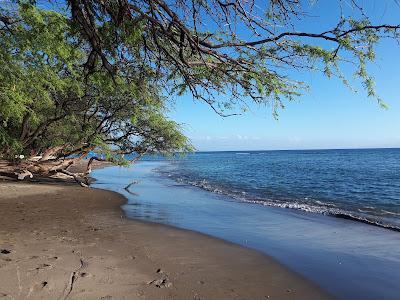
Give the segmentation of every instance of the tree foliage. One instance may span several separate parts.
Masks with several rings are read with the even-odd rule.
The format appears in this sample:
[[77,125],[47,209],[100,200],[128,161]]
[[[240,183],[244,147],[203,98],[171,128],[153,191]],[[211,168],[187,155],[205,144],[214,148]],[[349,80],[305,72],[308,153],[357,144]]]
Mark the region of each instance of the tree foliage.
[[19,154],[29,158],[42,153],[41,161],[24,165],[30,166],[35,171],[49,172],[64,171],[73,163],[72,157],[84,157],[92,150],[109,160],[122,163],[121,154],[170,153],[177,151],[189,151],[191,147],[187,139],[181,132],[178,124],[166,118],[165,99],[156,85],[152,84],[151,79],[131,68],[120,69],[118,74],[112,74],[100,67],[89,75],[85,70],[85,64],[89,58],[86,41],[81,39],[69,18],[59,12],[41,9],[27,3],[20,3],[18,10],[7,11],[7,19],[3,19],[3,26],[0,30],[0,155],[4,158],[11,159]]
[[[181,132],[178,124],[166,118],[166,97],[188,93],[211,106],[218,114],[225,116],[247,108],[249,103],[270,104],[275,115],[285,103],[301,94],[306,84],[290,76],[293,70],[309,71],[316,70],[328,76],[337,76],[349,84],[340,69],[345,61],[352,61],[355,68],[355,75],[363,84],[369,96],[379,99],[375,92],[373,79],[367,70],[368,62],[375,59],[374,48],[382,38],[398,39],[399,24],[374,24],[357,0],[344,1],[352,6],[351,14],[342,13],[333,28],[321,29],[318,25],[311,31],[299,30],[298,25],[308,18],[306,7],[310,6],[310,1],[292,0],[117,0],[84,0],[48,1],[21,0],[9,2],[10,6],[0,5],[0,156],[7,158],[20,154],[28,156],[42,153],[42,161],[51,157],[60,164],[52,164],[51,171],[64,170],[74,156],[84,157],[92,149],[115,161],[119,154],[136,152],[140,155],[148,152],[167,153],[190,150],[191,146]],[[53,10],[43,8],[57,4]],[[39,171],[40,167],[36,162],[34,169]]]
[[[367,71],[367,63],[375,58],[374,48],[383,37],[398,38],[399,24],[374,24],[365,12],[358,0],[343,1],[339,0],[330,3],[353,8],[346,15],[344,9],[333,28],[321,29],[326,24],[316,24],[311,32],[297,29],[308,17],[307,9],[318,1],[300,0],[271,0],[267,1],[247,0],[175,0],[127,0],[111,1],[89,0],[68,0],[72,17],[84,38],[90,43],[91,59],[87,61],[88,70],[92,69],[96,60],[101,60],[103,67],[113,73],[119,73],[120,62],[128,62],[157,78],[170,93],[179,95],[188,92],[212,106],[216,112],[222,115],[228,114],[238,108],[246,108],[249,99],[257,103],[271,103],[275,113],[285,102],[301,94],[307,84],[289,76],[292,70],[308,71],[317,70],[328,76],[337,76],[348,84],[341,71],[342,64],[347,61],[354,62],[355,70],[354,74],[363,84],[369,96],[374,97],[381,103],[375,92],[372,77]],[[135,41],[132,48],[131,40]]]

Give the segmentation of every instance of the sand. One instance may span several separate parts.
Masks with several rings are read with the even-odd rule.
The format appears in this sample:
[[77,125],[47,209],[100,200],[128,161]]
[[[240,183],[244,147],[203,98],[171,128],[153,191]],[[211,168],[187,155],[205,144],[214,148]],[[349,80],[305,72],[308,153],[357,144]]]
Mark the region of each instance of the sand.
[[21,183],[0,181],[0,299],[252,299],[329,299],[325,293],[305,279],[287,269],[272,259],[255,251],[204,235],[167,226],[126,219],[120,207],[125,201],[124,197],[114,192],[79,187],[74,184],[36,183]]

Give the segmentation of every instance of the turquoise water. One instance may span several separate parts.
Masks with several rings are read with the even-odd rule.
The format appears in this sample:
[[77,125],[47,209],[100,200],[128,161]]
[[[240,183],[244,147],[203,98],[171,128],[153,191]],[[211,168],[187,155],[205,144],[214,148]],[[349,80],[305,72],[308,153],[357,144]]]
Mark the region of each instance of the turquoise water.
[[174,161],[158,171],[178,181],[196,186],[216,193],[228,195],[239,201],[252,202],[265,205],[296,209],[352,219],[390,228],[400,231],[400,149],[367,149],[363,150],[319,150],[297,151],[264,151],[242,152],[202,152],[189,155],[183,159]]
[[[399,299],[400,265],[400,232],[351,220],[333,217],[336,210],[375,222],[395,228],[398,224],[398,182],[397,172],[399,150],[334,150],[334,160],[329,159],[329,151],[311,151],[307,154],[297,151],[287,153],[273,152],[253,152],[249,154],[223,153],[200,153],[179,161],[161,161],[155,157],[128,168],[112,167],[94,171],[93,176],[98,180],[94,186],[119,192],[127,197],[127,203],[122,207],[129,218],[161,223],[204,233],[255,249],[273,257],[283,264],[314,282],[339,299]],[[360,212],[365,206],[372,207],[367,213]],[[134,180],[128,191],[123,189]],[[298,203],[292,205],[281,203]]]

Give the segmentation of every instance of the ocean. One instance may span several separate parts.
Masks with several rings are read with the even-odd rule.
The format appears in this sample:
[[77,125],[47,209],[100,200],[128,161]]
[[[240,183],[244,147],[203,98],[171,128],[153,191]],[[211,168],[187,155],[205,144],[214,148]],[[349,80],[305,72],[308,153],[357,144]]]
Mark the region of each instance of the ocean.
[[171,161],[171,164],[159,169],[159,172],[176,180],[202,188],[212,192],[227,195],[239,201],[271,206],[301,210],[360,221],[400,231],[400,149],[353,149],[351,150],[316,150],[294,151],[264,151],[200,152],[188,155],[182,159]]
[[93,171],[96,187],[119,192],[127,198],[127,203],[122,207],[128,218],[160,223],[203,233],[254,249],[274,258],[282,264],[317,284],[338,299],[398,299],[400,276],[400,218],[400,149],[368,149],[362,150],[255,151],[243,152],[197,152],[181,158],[168,159],[152,156],[128,168],[110,167]]

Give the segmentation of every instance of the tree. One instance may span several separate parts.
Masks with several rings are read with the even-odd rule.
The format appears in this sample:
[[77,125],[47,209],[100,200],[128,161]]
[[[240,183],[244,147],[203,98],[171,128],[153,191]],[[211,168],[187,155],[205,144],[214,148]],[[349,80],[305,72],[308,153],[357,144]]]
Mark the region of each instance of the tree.
[[20,153],[43,153],[43,157],[52,159],[34,163],[30,161],[18,164],[24,170],[47,172],[69,171],[65,168],[75,155],[82,157],[95,147],[98,152],[115,153],[108,158],[115,160],[119,153],[133,151],[137,153],[185,151],[191,148],[187,140],[180,132],[178,125],[165,117],[166,101],[169,96],[189,93],[208,104],[222,117],[247,108],[249,102],[272,105],[275,116],[285,102],[299,96],[306,84],[288,76],[291,70],[319,71],[328,76],[338,76],[347,84],[340,67],[348,60],[354,61],[355,75],[363,83],[368,95],[383,103],[375,93],[373,79],[367,71],[367,63],[375,59],[374,48],[382,38],[399,39],[399,24],[374,24],[357,0],[344,1],[354,6],[350,14],[343,13],[332,28],[303,32],[297,28],[307,16],[309,1],[293,0],[170,0],[75,0],[59,1],[57,10],[45,10],[41,7],[55,1],[19,0],[10,9],[0,6],[1,80],[0,135],[1,155],[8,158]]
[[75,33],[69,19],[58,12],[39,9],[27,3],[21,3],[18,11],[9,11],[3,26],[0,30],[0,79],[2,83],[0,93],[0,156],[11,161],[16,155],[31,158],[38,154],[42,154],[39,160],[25,159],[15,164],[3,167],[3,173],[15,173],[21,178],[34,173],[48,175],[62,173],[73,177],[83,185],[86,174],[74,174],[68,170],[70,166],[87,155],[90,151],[95,150],[97,155],[89,160],[87,168],[89,173],[93,160],[107,160],[121,164],[126,163],[122,155],[136,153],[136,159],[146,153],[172,153],[176,151],[190,151],[191,146],[187,139],[180,131],[179,125],[165,117],[165,99],[161,96],[158,86],[151,84],[151,79],[130,68],[122,71],[117,76],[100,69],[89,75],[84,72],[84,62],[88,59],[85,45]]
[[[374,97],[384,105],[375,92],[373,79],[367,71],[366,63],[375,59],[374,48],[381,39],[387,37],[398,39],[399,24],[374,24],[365,12],[358,0],[343,1],[337,0],[337,4],[345,6],[353,5],[347,16],[344,11],[332,28],[318,29],[325,24],[318,24],[313,32],[298,30],[299,24],[308,18],[307,7],[318,1],[298,0],[271,0],[267,1],[247,0],[124,0],[114,1],[92,0],[68,0],[72,18],[82,35],[90,44],[90,55],[86,65],[91,71],[98,59],[110,73],[118,74],[121,61],[136,67],[140,66],[158,78],[160,85],[165,86],[168,92],[179,95],[188,91],[197,99],[205,100],[218,114],[225,115],[238,107],[246,109],[249,99],[255,102],[272,104],[275,114],[285,101],[300,95],[305,84],[288,76],[288,71],[295,69],[304,71],[319,70],[327,76],[338,76],[348,85],[340,66],[347,61],[355,61],[355,75],[363,84],[369,96]],[[135,46],[131,47],[132,38]]]

